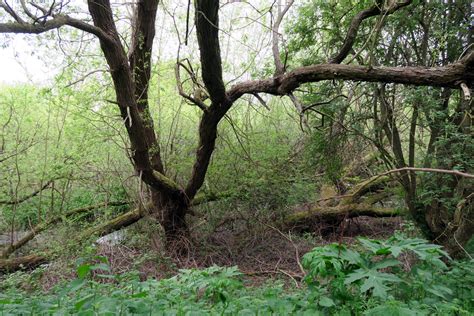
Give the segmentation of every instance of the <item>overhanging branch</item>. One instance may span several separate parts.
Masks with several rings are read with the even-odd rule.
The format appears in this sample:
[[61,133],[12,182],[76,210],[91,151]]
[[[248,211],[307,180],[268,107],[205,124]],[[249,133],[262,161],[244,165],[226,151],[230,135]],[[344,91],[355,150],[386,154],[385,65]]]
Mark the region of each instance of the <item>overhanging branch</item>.
[[274,95],[285,95],[293,91],[302,84],[306,83],[337,79],[346,80],[371,82],[394,83],[422,86],[449,87],[455,88],[459,86],[459,82],[465,82],[472,83],[474,80],[474,73],[467,64],[474,58],[470,57],[460,61],[443,67],[369,67],[353,65],[331,64],[323,64],[301,67],[278,77],[260,80],[248,81],[233,86],[227,93],[229,99],[233,102],[239,98],[244,94],[267,93]]

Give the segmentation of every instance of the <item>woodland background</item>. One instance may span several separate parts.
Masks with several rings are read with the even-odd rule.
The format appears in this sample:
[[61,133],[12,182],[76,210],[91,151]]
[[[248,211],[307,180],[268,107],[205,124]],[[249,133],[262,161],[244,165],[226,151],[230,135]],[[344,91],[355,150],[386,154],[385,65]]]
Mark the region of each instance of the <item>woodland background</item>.
[[19,59],[27,69],[26,55],[36,56],[46,69],[58,69],[48,75],[32,73],[30,82],[0,85],[0,281],[0,310],[4,312],[151,313],[156,311],[249,314],[263,313],[381,314],[469,314],[473,309],[472,264],[474,149],[472,126],[473,35],[472,2],[462,1],[220,1],[141,1],[126,4],[103,1],[78,2],[50,1],[46,4],[0,1],[0,30],[3,49],[11,49],[20,40],[28,45],[20,49]]

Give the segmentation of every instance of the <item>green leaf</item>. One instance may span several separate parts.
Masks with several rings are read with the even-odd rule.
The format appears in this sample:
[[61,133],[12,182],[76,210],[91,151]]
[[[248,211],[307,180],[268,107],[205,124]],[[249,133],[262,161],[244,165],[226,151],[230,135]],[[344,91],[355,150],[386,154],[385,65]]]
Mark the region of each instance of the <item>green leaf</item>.
[[87,295],[75,303],[75,307],[76,311],[79,311],[83,306],[87,307],[91,302],[93,299],[95,295],[95,293],[94,293]]
[[76,271],[78,276],[78,278],[83,279],[86,277],[91,270],[91,265],[87,264],[82,264],[84,265],[79,266]]
[[331,307],[335,305],[334,301],[330,298],[325,296],[322,296],[320,299],[318,304],[323,307]]
[[76,279],[70,282],[66,292],[68,293],[77,291],[79,289],[85,284],[86,284],[86,281],[83,279]]
[[389,258],[385,259],[375,263],[372,268],[375,269],[382,269],[390,267],[397,266],[401,264],[397,259],[396,259]]

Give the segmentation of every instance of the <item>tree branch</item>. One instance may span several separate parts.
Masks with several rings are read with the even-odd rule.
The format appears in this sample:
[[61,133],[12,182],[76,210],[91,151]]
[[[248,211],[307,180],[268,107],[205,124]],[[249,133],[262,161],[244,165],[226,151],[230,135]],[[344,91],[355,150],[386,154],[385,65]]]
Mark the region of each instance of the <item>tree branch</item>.
[[188,202],[183,190],[172,180],[168,178],[161,172],[157,171],[150,158],[150,150],[156,148],[150,148],[150,141],[146,134],[145,121],[139,111],[135,93],[136,89],[133,77],[134,76],[116,27],[109,0],[88,0],[89,11],[91,14],[95,27],[107,32],[109,40],[100,38],[101,49],[109,66],[122,119],[126,122],[125,126],[130,140],[133,163],[136,170],[141,180],[153,188],[168,195],[172,199],[184,203]]
[[158,0],[147,1],[141,0],[135,6],[135,11],[132,23],[133,27],[132,42],[129,54],[129,63],[132,70],[135,87],[135,96],[138,112],[145,118],[144,133],[149,147],[154,149],[150,154],[151,163],[154,170],[164,174],[164,169],[159,146],[155,132],[153,120],[149,110],[148,92],[151,78],[153,41],[155,36],[155,23],[158,4]]
[[[83,21],[72,18],[66,15],[55,15],[54,18],[44,22],[45,23],[36,23],[14,22],[0,23],[0,33],[34,34],[40,34],[67,25],[92,34],[96,36],[100,39],[104,41],[111,41],[111,39],[107,33],[99,28],[98,28]],[[16,19],[14,14],[13,17]]]
[[37,195],[44,190],[47,189],[52,182],[52,180],[51,180],[46,183],[39,189],[28,195],[23,197],[20,199],[11,201],[9,200],[0,200],[0,206],[1,204],[6,205],[12,205],[19,204]]
[[377,0],[375,4],[371,7],[358,13],[352,20],[350,26],[348,30],[343,44],[338,54],[332,57],[329,61],[329,63],[334,63],[338,64],[342,62],[347,56],[350,52],[357,37],[357,34],[361,23],[366,19],[380,14],[387,15],[391,14],[404,7],[411,4],[412,0],[407,0],[400,3],[396,3],[383,11],[383,6],[385,1],[381,0]]
[[280,5],[280,0],[277,5],[278,7],[278,15],[276,20],[272,27],[272,49],[275,66],[275,76],[283,74],[285,70],[282,62],[280,57],[279,42],[279,28],[282,21],[284,17],[294,2],[294,0],[290,0],[283,10],[281,10]]
[[470,67],[462,61],[441,67],[434,67],[430,68],[422,67],[368,67],[353,65],[331,64],[323,64],[301,67],[278,77],[260,80],[249,81],[234,85],[227,93],[229,99],[232,103],[244,94],[267,93],[274,95],[285,95],[293,91],[302,84],[312,82],[337,79],[357,81],[392,83],[397,83],[411,85],[445,87],[457,87],[459,82],[467,82],[472,83],[474,80],[474,73]]

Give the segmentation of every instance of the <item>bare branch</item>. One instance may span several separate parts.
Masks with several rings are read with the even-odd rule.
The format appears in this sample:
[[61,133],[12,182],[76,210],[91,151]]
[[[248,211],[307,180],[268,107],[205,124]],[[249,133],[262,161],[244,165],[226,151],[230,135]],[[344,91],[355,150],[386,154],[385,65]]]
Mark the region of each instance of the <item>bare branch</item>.
[[280,57],[279,44],[279,28],[282,21],[284,17],[294,2],[294,0],[290,0],[283,10],[281,10],[280,1],[277,3],[278,9],[278,15],[272,27],[272,50],[274,59],[275,67],[275,76],[285,73],[285,66],[282,62]]
[[0,8],[2,8],[19,23],[24,23],[24,21],[13,9],[8,3],[6,0],[5,1],[5,3],[0,3]]
[[48,188],[52,182],[52,180],[51,180],[46,183],[39,189],[28,195],[21,198],[22,199],[15,200],[9,201],[11,200],[0,200],[0,204],[7,205],[12,205],[19,204],[28,200],[33,197],[34,197],[44,190]]
[[193,79],[194,75],[182,62],[177,62],[175,66],[175,74],[178,91],[180,95],[181,96],[187,100],[198,106],[201,110],[206,111],[207,111],[207,108],[206,104],[197,98],[192,96],[188,94],[184,91],[183,85],[180,74],[180,69],[181,67],[185,69],[190,75],[193,82],[194,84],[196,79],[194,77]]
[[256,93],[252,95],[268,110],[270,110],[270,109],[265,101],[261,96]]
[[43,24],[21,23],[16,22],[2,23],[0,25],[0,33],[24,33],[39,34],[50,30],[59,28],[67,24],[68,18],[69,17],[61,15],[47,21]]
[[341,63],[347,56],[351,50],[354,43],[357,37],[357,34],[361,23],[366,19],[380,14],[387,15],[391,14],[404,7],[411,4],[412,0],[408,0],[398,3],[396,3],[388,8],[383,9],[384,1],[382,0],[377,0],[375,4],[371,7],[358,13],[352,20],[349,28],[346,35],[343,45],[338,53],[329,60],[329,63]]
[[67,25],[92,34],[105,41],[109,42],[113,41],[108,34],[104,31],[99,28],[89,24],[83,21],[72,18],[66,15],[55,15],[54,18],[44,22],[45,23],[34,23],[14,22],[0,23],[0,33],[9,33],[32,34],[40,34]]

